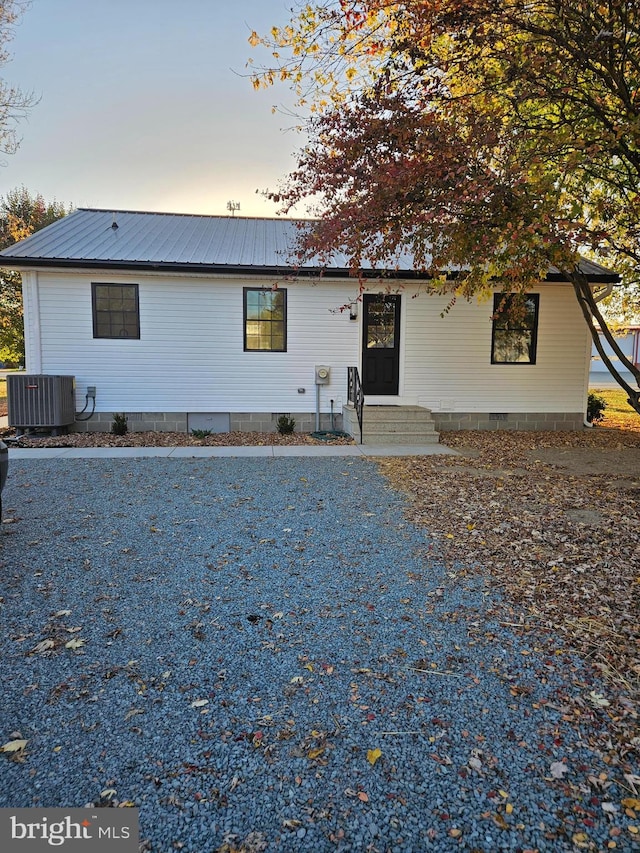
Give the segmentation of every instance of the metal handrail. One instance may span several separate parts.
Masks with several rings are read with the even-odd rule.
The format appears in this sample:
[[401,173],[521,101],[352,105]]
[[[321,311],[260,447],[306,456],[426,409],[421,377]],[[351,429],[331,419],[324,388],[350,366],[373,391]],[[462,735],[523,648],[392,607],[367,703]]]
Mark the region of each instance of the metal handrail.
[[363,419],[364,397],[363,391],[359,375],[358,368],[351,365],[348,369],[348,386],[347,393],[348,401],[354,405],[360,430],[360,444],[362,444],[362,425]]

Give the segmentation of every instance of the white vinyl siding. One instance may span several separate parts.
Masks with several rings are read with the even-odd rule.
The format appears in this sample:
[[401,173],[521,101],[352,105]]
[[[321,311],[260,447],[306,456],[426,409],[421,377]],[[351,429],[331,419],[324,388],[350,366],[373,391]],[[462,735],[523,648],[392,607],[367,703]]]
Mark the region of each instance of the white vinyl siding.
[[314,365],[320,363],[332,366],[332,384],[321,388],[321,409],[328,412],[332,398],[338,411],[346,399],[346,366],[358,363],[357,325],[346,312],[331,313],[353,296],[353,282],[326,286],[304,281],[287,283],[287,352],[243,352],[243,286],[262,286],[259,280],[178,276],[137,276],[128,273],[120,280],[139,283],[140,340],[92,339],[91,282],[119,282],[112,274],[38,273],[41,317],[45,318],[42,339],[42,372],[76,375],[77,401],[82,409],[86,385],[97,386],[96,411],[174,412],[231,411],[278,412],[315,411]]
[[[217,277],[161,274],[103,273],[88,271],[27,271],[29,298],[25,300],[28,370],[76,376],[78,409],[84,406],[86,385],[97,386],[96,409],[102,412],[315,412],[314,366],[320,364],[331,366],[331,383],[320,388],[320,410],[327,413],[332,399],[337,413],[346,401],[346,367],[360,364],[362,305],[355,321],[341,308],[352,301],[358,284],[351,280],[287,280],[287,352],[245,352],[243,348],[243,288],[275,284],[269,277]],[[491,365],[492,299],[481,303],[459,300],[450,312],[441,317],[449,299],[421,294],[412,299],[417,287],[411,283],[401,290],[400,371],[399,396],[391,398],[370,398],[366,402],[420,404],[438,411],[479,412],[581,412],[585,407],[588,374],[589,336],[570,286],[542,283],[534,289],[540,296],[537,356],[536,365]],[[91,282],[138,283],[139,287],[140,340],[93,339]]]
[[422,295],[404,300],[406,310],[403,317],[404,339],[404,373],[401,377],[401,393],[406,400],[440,411],[483,412],[579,412],[585,409],[588,374],[589,333],[572,290],[568,285],[544,283],[536,286],[534,291],[540,294],[536,365],[491,364],[492,299],[482,302],[458,300],[450,312],[440,317],[448,303],[447,297],[427,297]]

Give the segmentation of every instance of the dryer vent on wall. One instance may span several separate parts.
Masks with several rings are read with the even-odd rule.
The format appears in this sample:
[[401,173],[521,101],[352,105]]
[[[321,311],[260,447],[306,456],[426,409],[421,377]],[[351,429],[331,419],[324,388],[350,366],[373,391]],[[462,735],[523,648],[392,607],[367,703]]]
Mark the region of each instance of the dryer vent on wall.
[[75,420],[75,377],[62,375],[41,375],[7,374],[7,385],[8,424],[19,429],[42,428],[57,428],[73,424]]

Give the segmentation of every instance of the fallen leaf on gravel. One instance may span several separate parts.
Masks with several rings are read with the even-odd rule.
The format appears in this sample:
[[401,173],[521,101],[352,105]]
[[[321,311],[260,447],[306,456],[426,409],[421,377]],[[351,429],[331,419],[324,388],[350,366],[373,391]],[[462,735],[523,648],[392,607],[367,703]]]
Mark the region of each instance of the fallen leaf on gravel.
[[575,845],[579,847],[584,847],[586,842],[588,841],[588,837],[585,833],[579,832],[572,835],[572,840]]
[[610,703],[603,695],[598,693],[594,691],[591,691],[588,697],[590,702],[596,707],[609,707]]
[[493,821],[495,825],[504,830],[509,829],[509,825],[502,815],[498,813],[491,815]]
[[551,775],[554,779],[562,779],[567,772],[568,772],[568,768],[566,764],[562,762],[553,762],[550,767],[550,771]]
[[55,644],[54,639],[48,638],[39,643],[31,650],[31,654],[41,654],[46,652],[54,648]]
[[624,777],[627,783],[632,787],[634,794],[640,794],[640,776],[630,773],[624,773]]
[[362,802],[366,802],[370,801],[368,796],[365,792],[361,791],[357,794],[358,799],[362,801]]
[[480,759],[477,755],[473,755],[469,758],[468,763],[469,767],[470,767],[478,772],[482,772],[482,763]]
[[65,647],[69,649],[77,649],[85,645],[86,641],[81,638],[73,638],[65,644]]
[[64,610],[60,610],[53,614],[52,618],[59,618],[70,615],[72,611],[67,609],[62,609]]
[[132,718],[132,717],[138,715],[143,714],[145,713],[143,709],[131,708],[125,715],[125,721],[127,721]]
[[10,741],[6,743],[0,747],[0,751],[5,752],[11,753],[16,752],[22,750],[26,747],[27,741],[26,739],[16,739]]
[[373,766],[381,756],[383,754],[379,748],[369,749],[367,752],[367,759],[369,763]]
[[199,699],[201,700],[196,700],[191,703],[190,707],[195,708],[203,707],[209,703],[209,699]]
[[307,758],[313,760],[320,757],[324,753],[325,749],[324,747],[319,747],[311,749],[307,753]]
[[626,798],[621,800],[621,804],[626,808],[634,809],[640,809],[640,799],[634,798]]

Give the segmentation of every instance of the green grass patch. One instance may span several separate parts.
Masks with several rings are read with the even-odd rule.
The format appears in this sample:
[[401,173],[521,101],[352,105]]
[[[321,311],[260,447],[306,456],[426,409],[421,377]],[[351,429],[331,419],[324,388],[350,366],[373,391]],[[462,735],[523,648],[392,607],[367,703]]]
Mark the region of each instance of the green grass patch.
[[614,389],[609,388],[605,389],[595,387],[590,389],[607,402],[607,410],[611,413],[634,413],[627,401],[627,396],[622,388]]
[[607,407],[604,411],[604,418],[601,423],[602,426],[640,430],[640,416],[630,406],[627,401],[627,396],[623,389],[619,388],[600,388],[593,386],[589,390],[595,393],[606,402]]

